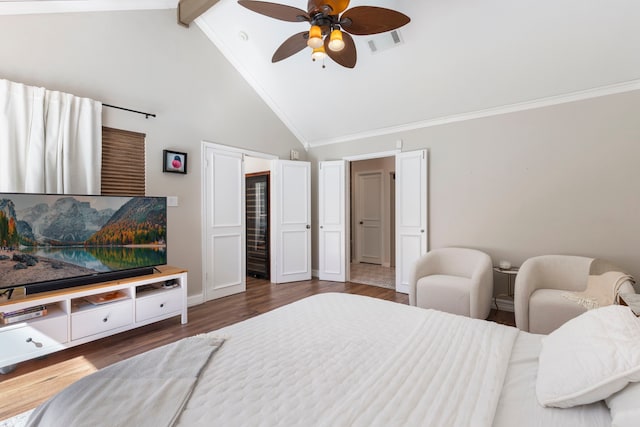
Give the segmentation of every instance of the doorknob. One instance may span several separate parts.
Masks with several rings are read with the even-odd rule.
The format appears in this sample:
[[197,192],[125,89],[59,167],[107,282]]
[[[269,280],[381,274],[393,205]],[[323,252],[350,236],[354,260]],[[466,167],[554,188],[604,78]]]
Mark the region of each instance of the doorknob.
[[321,224],[320,229],[323,229],[323,226]]
[[426,231],[423,229],[421,229],[420,232],[423,233]]
[[360,221],[359,224],[362,225],[363,223],[363,221]]
[[306,227],[306,229],[310,229],[311,227],[311,226],[307,224]]

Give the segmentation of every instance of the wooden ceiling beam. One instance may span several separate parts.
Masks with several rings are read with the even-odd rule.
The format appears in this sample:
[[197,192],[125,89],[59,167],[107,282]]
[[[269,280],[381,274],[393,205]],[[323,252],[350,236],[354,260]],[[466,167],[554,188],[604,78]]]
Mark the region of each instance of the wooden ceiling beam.
[[218,2],[220,0],[180,0],[177,7],[178,21],[179,24],[187,27],[197,18]]

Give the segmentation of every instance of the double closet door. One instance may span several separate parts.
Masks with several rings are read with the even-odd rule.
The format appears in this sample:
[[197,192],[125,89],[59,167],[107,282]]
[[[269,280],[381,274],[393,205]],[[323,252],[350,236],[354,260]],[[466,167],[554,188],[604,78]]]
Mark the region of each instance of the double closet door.
[[[203,288],[205,301],[246,291],[247,255],[247,233],[245,156],[251,155],[241,150],[204,142],[203,147],[203,209],[204,213],[203,254]],[[284,283],[311,279],[310,162],[274,159],[270,160],[269,199],[269,219],[264,226],[271,228],[267,234],[259,216],[254,221],[255,248],[262,246],[261,233],[270,236],[264,246],[268,253],[269,278],[272,283]]]

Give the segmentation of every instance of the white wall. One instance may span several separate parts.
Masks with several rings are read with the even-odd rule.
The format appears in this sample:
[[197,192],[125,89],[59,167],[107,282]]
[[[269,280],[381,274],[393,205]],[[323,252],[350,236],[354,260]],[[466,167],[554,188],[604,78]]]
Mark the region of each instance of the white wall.
[[338,159],[347,156],[393,150],[398,139],[403,139],[403,152],[426,147],[429,151],[429,247],[462,246],[478,248],[489,253],[495,263],[505,259],[517,266],[530,256],[556,253],[603,257],[616,263],[640,280],[640,166],[640,90],[582,101],[439,126],[348,143],[312,148],[309,154],[314,161]]
[[270,171],[271,165],[271,160],[267,159],[247,156],[245,159],[245,174],[255,173],[260,172]]
[[[292,148],[306,155],[298,141],[194,24],[188,30],[176,24],[175,10],[8,16],[0,16],[0,78],[72,93],[107,103],[158,114],[155,119],[106,108],[103,114],[103,125],[140,132],[147,134],[146,165],[147,194],[152,195],[174,195],[179,197],[179,206],[168,210],[168,263],[189,269],[189,295],[202,293],[201,231],[201,165],[200,152],[202,140],[264,152],[287,158]],[[162,150],[169,148],[188,153],[188,175],[162,174]]]

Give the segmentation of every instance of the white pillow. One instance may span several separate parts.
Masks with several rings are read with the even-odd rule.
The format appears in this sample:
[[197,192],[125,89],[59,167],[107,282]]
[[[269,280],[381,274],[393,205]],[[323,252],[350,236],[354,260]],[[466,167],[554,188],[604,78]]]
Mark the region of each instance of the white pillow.
[[624,388],[606,399],[606,405],[611,409],[612,423],[612,427],[637,427],[640,419],[640,382],[636,382],[628,385]]
[[627,306],[613,305],[592,310],[572,319],[543,339],[539,362],[536,390],[537,399],[542,406],[565,408],[594,402],[604,399],[623,388],[630,382],[640,381],[640,321]]

